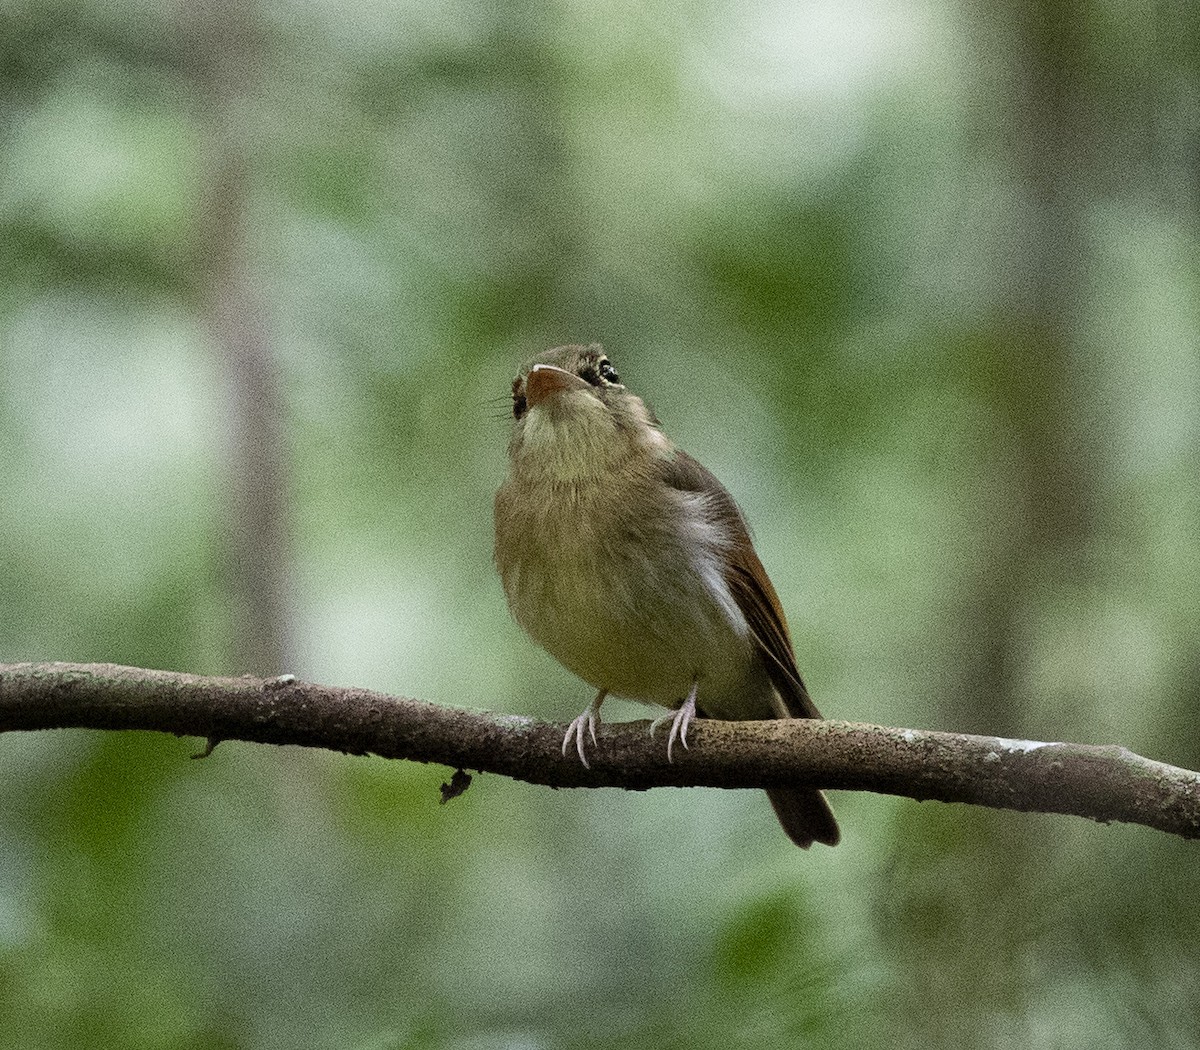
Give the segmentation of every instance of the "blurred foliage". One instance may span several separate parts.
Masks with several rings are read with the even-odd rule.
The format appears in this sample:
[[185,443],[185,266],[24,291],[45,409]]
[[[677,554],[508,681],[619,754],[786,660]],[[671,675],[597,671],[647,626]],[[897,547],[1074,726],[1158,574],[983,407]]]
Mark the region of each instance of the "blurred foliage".
[[[440,3],[12,0],[0,9],[0,660],[103,660],[208,673],[242,673],[267,659],[236,625],[245,536],[280,536],[257,552],[287,602],[259,611],[298,675],[565,720],[589,695],[511,625],[490,568],[490,497],[504,470],[508,381],[519,359],[551,343],[601,340],[678,440],[724,477],[746,510],[793,623],[801,664],[827,714],[868,721],[1122,743],[1195,769],[1200,559],[1200,297],[1197,280],[1197,12],[1186,4],[936,3]],[[448,807],[435,805],[441,770],[225,743],[204,763],[186,760],[199,744],[143,735],[61,733],[0,738],[0,1046],[148,1048],[961,1047],[1200,1046],[1200,878],[1195,846],[1138,829],[854,795],[837,798],[845,845],[803,856],[789,846],[754,792],[554,793],[484,777]],[[257,380],[277,386],[283,466],[263,454],[235,367],[249,346],[266,350]],[[284,495],[276,522],[250,522],[263,478]]]

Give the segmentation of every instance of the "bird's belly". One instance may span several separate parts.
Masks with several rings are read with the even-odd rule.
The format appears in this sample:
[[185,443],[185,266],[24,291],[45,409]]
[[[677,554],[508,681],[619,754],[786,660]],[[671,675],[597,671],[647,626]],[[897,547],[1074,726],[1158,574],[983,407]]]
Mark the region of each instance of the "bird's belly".
[[729,639],[712,625],[664,615],[633,618],[613,617],[610,609],[592,608],[592,615],[582,620],[563,608],[549,610],[554,618],[548,622],[526,622],[531,636],[552,655],[582,679],[617,696],[675,707],[687,696],[693,681],[724,682],[736,677],[737,661],[728,659]]
[[754,678],[757,664],[747,626],[715,568],[678,552],[655,551],[651,545],[618,553],[582,551],[573,553],[530,550],[502,576],[515,618],[538,644],[583,680],[619,696],[669,706],[678,706],[698,680],[702,708],[710,710],[704,699],[736,695],[741,685]]

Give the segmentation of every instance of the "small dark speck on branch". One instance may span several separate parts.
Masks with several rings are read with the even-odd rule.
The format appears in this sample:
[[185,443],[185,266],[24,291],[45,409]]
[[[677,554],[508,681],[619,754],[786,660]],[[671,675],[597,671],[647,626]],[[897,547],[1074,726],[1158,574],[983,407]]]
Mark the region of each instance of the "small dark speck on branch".
[[440,802],[443,804],[463,794],[470,787],[473,777],[461,768],[455,771],[449,783],[443,783],[440,788],[441,794]]

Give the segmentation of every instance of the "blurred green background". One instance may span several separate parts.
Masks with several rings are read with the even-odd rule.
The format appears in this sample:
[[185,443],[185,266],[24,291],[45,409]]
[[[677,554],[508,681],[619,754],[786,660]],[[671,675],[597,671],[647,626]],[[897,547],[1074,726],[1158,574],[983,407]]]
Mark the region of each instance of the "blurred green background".
[[[511,624],[490,565],[491,497],[504,472],[508,382],[522,357],[563,341],[600,341],[678,441],[716,471],[743,505],[792,622],[802,670],[827,715],[892,724],[1125,744],[1159,759],[1199,768],[1200,382],[1198,14],[1195,4],[915,0],[548,2],[7,0],[0,16],[0,660],[96,660],[206,673],[276,673],[566,721],[591,695]],[[838,794],[845,844],[802,854],[788,844],[759,793],[550,791],[488,777],[440,808],[442,769],[227,742],[206,762],[187,761],[200,744],[164,736],[65,732],[0,737],[0,1047],[291,1048],[1180,1047],[1200,1046],[1200,856],[1197,847],[1139,828]],[[614,703],[609,718],[646,717],[647,709]]]

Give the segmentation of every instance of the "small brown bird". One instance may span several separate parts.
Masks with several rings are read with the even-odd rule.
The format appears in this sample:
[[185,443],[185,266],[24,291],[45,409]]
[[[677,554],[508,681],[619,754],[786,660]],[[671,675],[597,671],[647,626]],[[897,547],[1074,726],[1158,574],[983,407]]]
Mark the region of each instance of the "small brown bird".
[[[540,355],[514,379],[512,390],[514,427],[509,447],[510,471],[495,498],[495,560],[513,616],[534,641],[599,692],[587,709],[572,722],[563,741],[563,753],[573,744],[586,766],[585,736],[594,740],[601,704],[609,694],[676,709],[668,738],[668,759],[676,742],[686,747],[688,725],[696,716],[735,720],[820,716],[798,672],[783,608],[756,553],[738,504],[710,471],[669,441],[641,399],[626,389],[600,345],[558,347]],[[823,795],[814,789],[771,789],[767,793],[784,830],[798,846],[839,842],[839,828]]]

